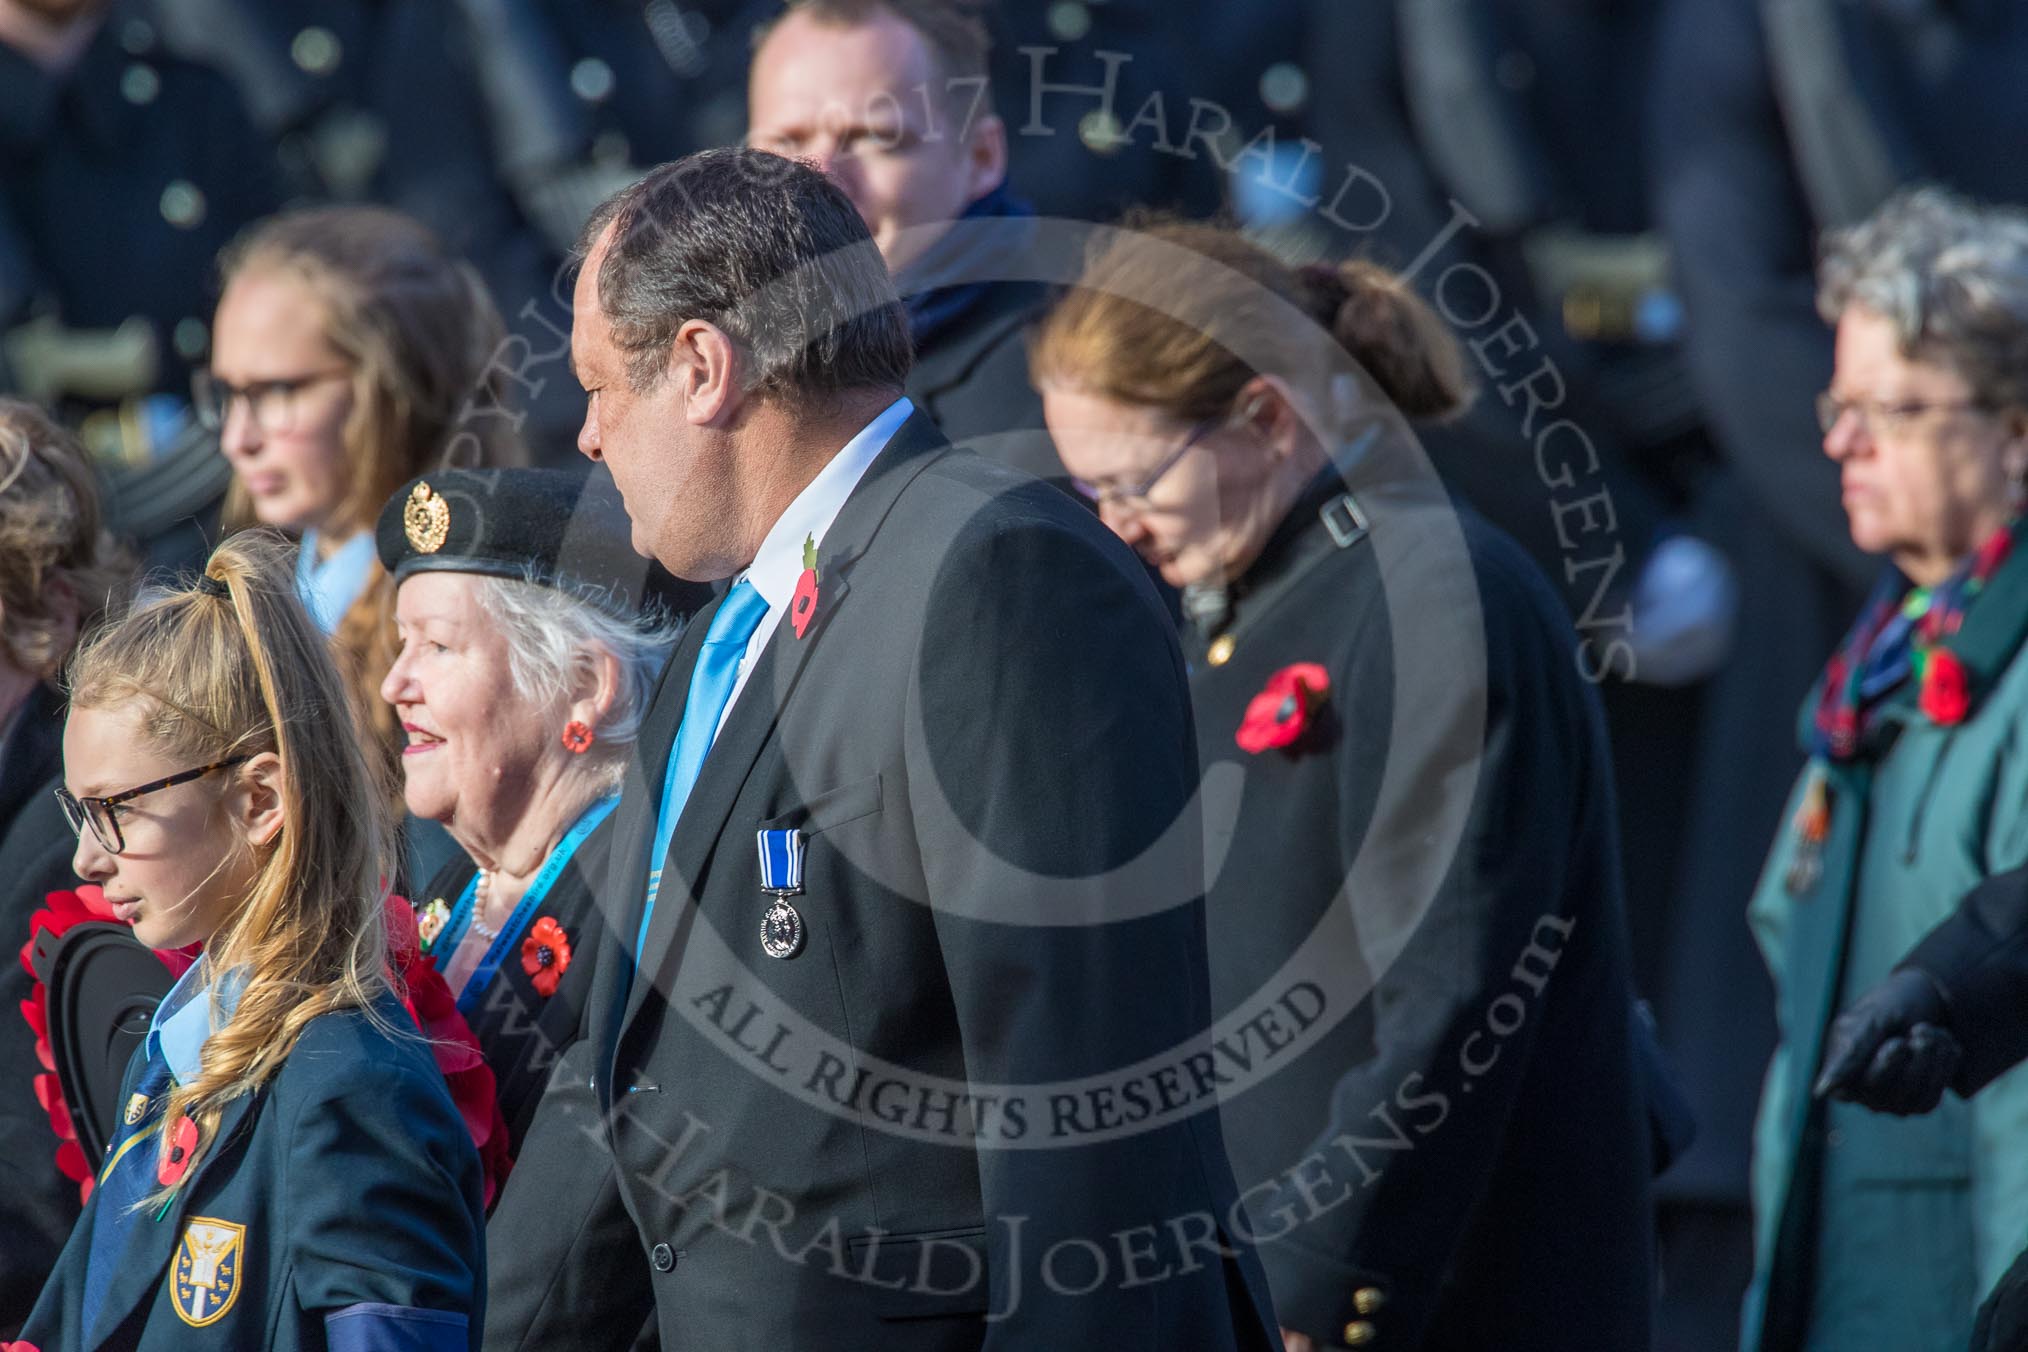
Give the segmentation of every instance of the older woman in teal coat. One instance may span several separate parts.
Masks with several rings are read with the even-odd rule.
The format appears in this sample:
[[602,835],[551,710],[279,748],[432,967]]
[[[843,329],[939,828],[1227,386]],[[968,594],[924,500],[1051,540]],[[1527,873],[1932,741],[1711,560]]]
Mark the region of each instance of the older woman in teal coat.
[[1975,207],[1931,189],[1898,197],[1871,220],[1831,239],[1820,276],[1820,308],[1837,329],[1834,381],[1819,401],[1825,452],[1838,466],[1853,540],[1892,564],[1803,709],[1800,736],[1809,755],[1749,911],[1777,988],[1780,1042],[1767,1074],[1754,1140],[1755,1269],[1743,1312],[1742,1352],[1963,1349],[1980,1299],[2028,1239],[2028,1072],[2011,1071],[1970,1102],[1952,1098],[1926,1117],[1891,1117],[1811,1094],[1830,1018],[1875,983],[1982,878],[2028,862],[2028,540],[2018,538],[2028,464],[2028,218]]

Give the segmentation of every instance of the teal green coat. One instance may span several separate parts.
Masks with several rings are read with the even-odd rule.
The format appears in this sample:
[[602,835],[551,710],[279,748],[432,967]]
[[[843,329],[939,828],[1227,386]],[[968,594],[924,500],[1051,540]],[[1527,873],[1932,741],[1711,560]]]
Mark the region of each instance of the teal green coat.
[[[2005,1074],[1968,1103],[1953,1095],[1928,1116],[1906,1119],[1873,1114],[1849,1104],[1817,1104],[1810,1094],[1829,1020],[1877,981],[1983,877],[2028,864],[2028,658],[2020,654],[2028,621],[2028,550],[2019,550],[1993,578],[1950,643],[1970,671],[1974,703],[1964,722],[1942,726],[1921,713],[1914,689],[1896,691],[1883,715],[1902,729],[1889,750],[1870,763],[1810,762],[1792,795],[1749,909],[1749,919],[1776,985],[1780,1041],[1766,1075],[1754,1140],[1755,1269],[1743,1308],[1742,1352],[1879,1347],[1905,1352],[1962,1352],[1980,1299],[2028,1241],[2028,1067]],[[1831,825],[1816,885],[1794,896],[1785,881],[1798,846],[1793,821],[1812,777],[1822,773],[1831,789]]]

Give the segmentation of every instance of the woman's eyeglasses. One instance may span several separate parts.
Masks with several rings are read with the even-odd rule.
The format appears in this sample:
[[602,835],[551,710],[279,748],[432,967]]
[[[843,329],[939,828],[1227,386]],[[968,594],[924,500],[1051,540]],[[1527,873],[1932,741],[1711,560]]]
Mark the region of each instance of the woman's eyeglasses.
[[244,400],[255,422],[266,435],[282,435],[292,430],[296,421],[298,397],[303,390],[324,381],[350,377],[349,370],[331,370],[285,379],[256,382],[243,386],[234,386],[203,369],[192,374],[193,407],[200,424],[209,431],[221,432],[229,418],[234,401]]
[[1816,395],[1815,408],[1821,430],[1828,435],[1848,411],[1856,413],[1869,436],[1895,435],[1909,430],[1928,414],[1982,410],[1987,406],[1975,400],[1935,401],[1910,400],[1890,402],[1840,398],[1827,390]]
[[1147,505],[1147,496],[1181,459],[1211,431],[1223,422],[1223,418],[1214,417],[1200,422],[1176,448],[1169,454],[1137,485],[1121,487],[1080,479],[1072,479],[1073,487],[1082,495],[1101,506],[1111,503],[1122,503],[1136,508]]
[[78,798],[62,787],[56,788],[55,793],[74,832],[81,834],[87,823],[98,841],[108,852],[117,855],[124,851],[124,841],[114,808],[141,796],[198,779],[220,769],[241,764],[252,757],[243,755],[172,775],[144,785],[107,796]]

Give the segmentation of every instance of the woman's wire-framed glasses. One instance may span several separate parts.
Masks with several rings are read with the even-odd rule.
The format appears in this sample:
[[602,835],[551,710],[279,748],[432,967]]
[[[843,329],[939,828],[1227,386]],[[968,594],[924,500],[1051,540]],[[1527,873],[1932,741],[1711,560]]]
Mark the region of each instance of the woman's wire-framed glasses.
[[240,764],[250,759],[249,755],[241,755],[168,776],[141,786],[105,796],[77,797],[61,786],[54,791],[74,832],[81,833],[88,824],[99,843],[112,854],[118,855],[124,851],[124,839],[113,808],[147,794],[195,780],[218,770]]
[[1102,484],[1082,479],[1072,479],[1073,488],[1096,504],[1119,503],[1138,505],[1147,503],[1147,496],[1180,460],[1224,419],[1215,417],[1200,422],[1139,484],[1124,487]]

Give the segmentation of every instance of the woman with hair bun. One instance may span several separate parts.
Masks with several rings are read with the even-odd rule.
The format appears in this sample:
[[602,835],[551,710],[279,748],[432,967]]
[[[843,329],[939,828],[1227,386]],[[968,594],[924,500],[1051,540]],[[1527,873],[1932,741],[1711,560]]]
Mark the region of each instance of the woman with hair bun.
[[1650,1343],[1650,1148],[1634,1029],[1611,778],[1597,700],[1580,679],[1562,605],[1518,549],[1432,487],[1403,421],[1448,417],[1471,397],[1459,344],[1404,281],[1366,262],[1294,270],[1231,231],[1162,222],[1106,241],[1038,331],[1030,356],[1053,440],[1105,522],[1183,594],[1208,836],[1207,924],[1223,1127],[1288,1349],[1374,1344],[1405,1349],[1535,1348],[1638,1352]]
[[21,1335],[42,1352],[121,1348],[424,1349],[459,1352],[476,1346],[484,1277],[481,1161],[426,1040],[416,1035],[391,978],[386,896],[393,865],[389,834],[324,641],[297,600],[285,546],[244,534],[219,545],[196,584],[146,601],[92,638],[70,665],[62,801],[77,832],[76,873],[97,885],[143,945],[163,950],[202,945],[203,953],[156,1011],[119,1092],[124,1111],[84,1212]]

